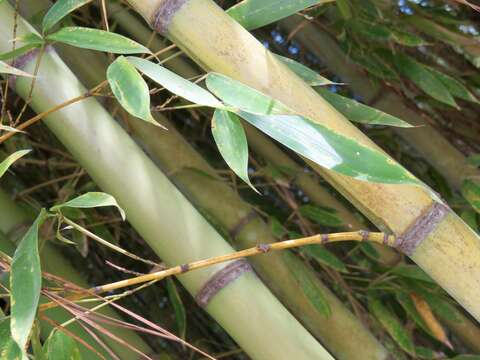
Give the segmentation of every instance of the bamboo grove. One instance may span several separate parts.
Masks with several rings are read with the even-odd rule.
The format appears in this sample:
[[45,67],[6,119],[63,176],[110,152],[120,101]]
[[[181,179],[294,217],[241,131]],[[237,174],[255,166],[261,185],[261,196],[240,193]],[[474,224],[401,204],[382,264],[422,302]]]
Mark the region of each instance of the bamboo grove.
[[0,0],[0,281],[0,359],[480,359],[480,126],[476,116],[480,100],[478,7],[468,1],[302,0]]

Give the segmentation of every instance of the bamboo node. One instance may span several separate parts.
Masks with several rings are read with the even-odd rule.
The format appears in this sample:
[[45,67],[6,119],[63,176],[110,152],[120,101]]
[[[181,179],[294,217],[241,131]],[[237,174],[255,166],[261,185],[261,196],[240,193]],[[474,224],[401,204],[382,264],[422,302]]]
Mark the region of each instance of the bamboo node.
[[448,207],[442,203],[434,202],[427,211],[423,214],[405,231],[403,235],[398,236],[393,246],[409,256],[413,255],[415,250],[423,241],[436,227],[450,211]]
[[183,273],[188,272],[190,270],[190,266],[187,262],[186,264],[183,264],[180,266],[182,274]]
[[246,216],[241,219],[240,220],[229,232],[230,238],[235,239],[240,233],[244,228],[247,225],[252,221],[258,216],[255,210],[253,208]]
[[212,299],[217,293],[239,277],[246,272],[252,272],[253,270],[247,261],[243,259],[232,262],[216,273],[205,283],[195,297],[196,301],[200,307],[206,307]]
[[329,240],[329,234],[325,233],[327,234],[321,234],[321,244],[324,244],[328,242]]
[[256,246],[258,247],[257,248],[260,252],[265,253],[269,252],[271,248],[272,247],[268,244],[260,244]]
[[173,17],[181,8],[188,0],[163,0],[160,4],[153,16],[152,26],[156,32],[160,34],[165,36],[168,32],[168,28],[171,21]]
[[[15,58],[11,63],[11,65],[20,70],[24,70],[25,68],[30,62],[34,61],[40,52],[40,48],[36,48],[27,52],[22,55]],[[15,75],[10,75],[9,78],[10,83],[10,87],[14,90],[15,90],[17,76]],[[45,48],[44,52],[48,52],[53,51],[53,47],[50,45],[46,47]]]
[[366,230],[361,230],[358,232],[361,237],[362,237],[362,241],[368,241],[369,239],[370,231]]

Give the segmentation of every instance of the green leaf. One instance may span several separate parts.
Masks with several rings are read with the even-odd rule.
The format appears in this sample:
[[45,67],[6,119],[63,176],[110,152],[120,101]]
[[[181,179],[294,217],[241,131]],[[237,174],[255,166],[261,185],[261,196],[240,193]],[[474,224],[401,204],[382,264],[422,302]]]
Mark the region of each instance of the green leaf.
[[4,62],[0,60],[0,73],[9,74],[19,76],[29,77],[33,77],[34,76],[21,70],[11,66]]
[[16,38],[17,41],[25,44],[29,44],[39,46],[43,45],[45,42],[45,41],[42,37],[35,33],[28,33],[26,34]]
[[392,37],[394,41],[401,45],[410,47],[414,47],[426,45],[427,43],[425,40],[418,36],[411,33],[396,30],[392,30]]
[[28,44],[24,46],[23,46],[11,51],[0,54],[0,61],[4,60],[2,61],[13,59],[25,54],[33,49],[37,48],[40,46],[37,44]]
[[384,183],[420,183],[412,175],[381,152],[365,146],[330,129],[325,126],[298,115],[276,115],[280,114],[293,114],[291,110],[280,102],[248,86],[220,74],[210,73],[207,77],[207,87],[227,105],[240,109],[237,114],[254,126],[294,151],[324,167],[355,178],[361,180]]
[[10,327],[10,319],[4,319],[0,321],[0,358],[3,360],[16,360],[27,359],[27,357],[23,355],[21,350],[11,336]]
[[144,74],[171,92],[196,104],[207,106],[215,108],[223,107],[221,102],[215,98],[212,94],[196,84],[185,79],[160,65],[138,57],[127,57],[128,61]]
[[405,122],[405,121],[369,106],[362,104],[352,99],[333,93],[329,90],[318,88],[320,89],[316,89],[335,109],[341,113],[351,121],[365,124],[376,125],[382,125],[399,127],[408,128],[413,126]]
[[344,262],[339,259],[338,257],[321,245],[310,245],[301,248],[300,251],[304,254],[314,259],[319,263],[330,267],[340,272],[347,273],[349,272]]
[[224,110],[216,109],[212,121],[212,133],[220,153],[230,168],[244,181],[254,190],[258,192],[251,183],[248,174],[248,147],[246,135],[239,118],[236,114]]
[[416,265],[400,264],[391,269],[391,273],[405,278],[409,278],[426,282],[431,283],[435,283],[435,281],[427,274],[420,268]]
[[461,214],[461,217],[467,224],[469,226],[476,232],[480,232],[480,225],[477,220],[477,215],[476,211],[470,209],[466,209],[468,210],[464,210]]
[[463,182],[462,187],[462,194],[466,200],[470,203],[474,210],[480,213],[480,180],[472,179],[468,179]]
[[470,355],[466,354],[468,355],[461,355],[453,357],[454,358],[448,358],[451,360],[480,360],[480,355]]
[[0,178],[1,178],[12,164],[16,161],[30,152],[32,150],[20,150],[10,155],[0,163]]
[[468,157],[468,164],[476,167],[480,167],[480,154],[474,154]]
[[298,266],[302,264],[294,260],[296,259],[294,255],[288,251],[286,252],[282,252],[282,255],[290,270],[293,275],[306,296],[314,307],[316,308],[318,312],[324,316],[329,317],[331,314],[331,309],[324,295],[320,289],[317,285],[317,280],[314,274],[303,270],[306,269],[302,266]]
[[432,68],[428,69],[439,79],[448,90],[452,96],[468,101],[472,102],[479,103],[479,101],[461,82],[454,78],[450,76],[436,70]]
[[114,95],[124,109],[132,115],[144,120],[157,126],[162,126],[154,120],[151,114],[150,107],[150,95],[148,86],[145,81],[132,64],[124,57],[120,56],[107,68],[107,79]]
[[92,208],[112,206],[116,207],[119,211],[123,220],[125,220],[125,212],[119,205],[114,197],[108,194],[101,192],[88,192],[62,204],[56,205],[49,210],[54,211],[61,211],[64,207],[75,208]]
[[417,357],[422,359],[433,360],[438,359],[438,354],[434,351],[428,348],[420,346],[415,346],[415,352]]
[[208,89],[226,104],[250,113],[262,115],[279,114],[293,114],[292,110],[291,110],[280,102],[248,86],[221,74],[215,73],[208,73],[206,80],[206,84]]
[[433,74],[430,68],[414,60],[408,56],[398,53],[394,57],[395,64],[400,72],[409,79],[427,94],[433,98],[441,102],[456,108],[458,108],[458,106],[447,88],[439,78]]
[[324,77],[320,75],[306,66],[296,61],[289,58],[278,55],[274,55],[283,63],[293,72],[298,76],[303,79],[306,83],[313,87],[317,86],[334,85],[342,85],[339,83],[335,83]]
[[10,326],[12,337],[18,345],[20,349],[25,349],[27,342],[35,317],[40,296],[42,279],[39,253],[38,248],[38,238],[39,228],[44,221],[47,215],[46,211],[43,208],[33,224],[20,242],[14,254],[11,267],[10,277],[11,299],[11,322]]
[[66,16],[70,13],[84,5],[92,1],[93,0],[59,0],[52,6],[44,17],[42,23],[42,29],[44,33],[45,33]]
[[378,320],[395,342],[399,345],[401,349],[412,355],[415,355],[415,348],[412,339],[406,331],[404,327],[400,322],[396,316],[386,307],[382,303],[380,299],[372,297],[369,297],[368,303],[370,311]]
[[348,1],[349,0],[336,0],[336,2],[337,8],[341,16],[344,20],[348,20],[352,18],[352,10]]
[[396,184],[406,183],[419,184],[418,180],[414,178],[411,174],[382,153],[373,149],[364,146],[331,130],[324,126],[313,122],[303,117],[294,115],[258,115],[240,111],[239,115],[251,124],[289,148],[323,167],[360,180],[374,182]]
[[71,337],[66,334],[62,331],[58,330],[54,330],[48,338],[44,346],[44,353],[47,360],[80,360],[82,359],[80,351],[78,346],[75,340]]
[[76,47],[113,53],[118,54],[150,53],[149,49],[138,43],[124,36],[114,33],[92,28],[78,27],[65,27],[46,37],[47,40],[61,42]]
[[330,2],[333,0],[244,0],[227,10],[227,13],[249,31],[272,23],[301,11],[311,6]]
[[343,226],[343,221],[336,216],[334,212],[326,210],[314,205],[307,204],[300,207],[299,210],[300,214],[322,226],[335,227],[339,227]]
[[172,305],[173,309],[174,309],[175,317],[180,338],[185,339],[187,326],[186,319],[186,313],[185,308],[182,301],[175,284],[174,280],[169,276],[167,279],[167,286],[168,296]]

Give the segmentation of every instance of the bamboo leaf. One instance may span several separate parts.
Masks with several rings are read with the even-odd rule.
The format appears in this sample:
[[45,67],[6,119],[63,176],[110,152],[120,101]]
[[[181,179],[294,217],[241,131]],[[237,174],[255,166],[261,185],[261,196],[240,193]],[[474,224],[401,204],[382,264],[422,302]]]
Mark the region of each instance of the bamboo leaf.
[[447,88],[440,79],[439,79],[431,72],[429,68],[405,55],[399,53],[394,56],[395,64],[400,72],[409,79],[427,94],[433,98],[441,102],[449,105],[458,109],[458,106]]
[[239,118],[236,114],[223,110],[217,109],[214,114],[212,121],[212,133],[220,153],[230,168],[244,181],[254,190],[258,192],[251,183],[248,174],[248,148],[246,135]]
[[480,213],[480,181],[478,180],[472,179],[468,179],[463,182],[462,187],[462,193],[464,197],[470,204],[477,213]]
[[343,221],[336,216],[334,212],[326,210],[314,205],[307,204],[300,207],[299,210],[300,214],[322,226],[334,227],[338,227],[343,226]]
[[240,111],[239,115],[251,124],[289,148],[323,167],[363,181],[397,184],[405,183],[420,184],[412,175],[381,152],[368,148],[321,125],[313,122],[303,117],[294,115],[258,115]]
[[298,76],[303,79],[306,83],[313,87],[317,86],[334,85],[341,85],[343,84],[333,82],[326,78],[320,75],[306,66],[298,62],[287,57],[279,56],[281,55],[275,55],[278,59],[288,67],[293,72]]
[[331,316],[331,309],[325,297],[319,288],[316,284],[316,280],[311,272],[303,271],[304,267],[300,266],[297,262],[292,261],[296,258],[289,252],[282,252],[283,257],[288,265],[291,272],[296,279],[299,285],[311,303],[317,310],[321,314],[327,317]]
[[249,31],[272,23],[301,11],[311,6],[327,3],[334,0],[244,0],[227,10],[227,13]]
[[37,44],[28,44],[14,50],[0,54],[0,61],[4,61],[16,58],[25,54],[33,49],[37,48],[40,46]]
[[14,67],[9,65],[6,63],[2,61],[0,61],[0,73],[7,74],[15,75],[16,76],[32,77],[34,76]]
[[20,150],[10,155],[0,163],[0,178],[1,178],[13,163],[30,152],[32,150]]
[[344,262],[339,259],[338,257],[328,250],[323,246],[319,245],[310,245],[308,246],[302,247],[300,251],[304,254],[311,258],[315,260],[319,263],[330,267],[340,272],[347,273],[349,272]]
[[44,353],[47,360],[80,360],[82,359],[80,351],[75,340],[71,337],[66,334],[62,331],[58,330],[54,330],[48,338],[44,346]]
[[405,278],[409,278],[426,282],[431,283],[435,283],[433,279],[420,268],[416,265],[400,264],[391,269],[392,273]]
[[185,308],[181,299],[174,281],[172,278],[168,277],[167,280],[167,289],[169,298],[171,303],[174,310],[178,331],[180,335],[180,338],[185,339],[186,335],[187,326],[186,313]]
[[46,211],[43,208],[33,224],[20,242],[14,254],[11,267],[10,277],[11,299],[11,322],[10,326],[12,337],[15,341],[20,349],[25,349],[30,332],[32,328],[40,296],[42,279],[41,272],[40,259],[38,249],[38,239],[39,227],[44,221],[47,215]]
[[185,79],[162,66],[141,58],[135,57],[127,57],[128,61],[144,74],[171,92],[196,104],[217,108],[222,107],[222,103],[215,98],[212,94],[196,84]]
[[61,42],[76,47],[113,53],[118,54],[126,54],[147,53],[151,52],[146,47],[124,36],[114,33],[92,28],[78,27],[65,27],[46,37],[47,40]]
[[206,81],[208,89],[229,106],[240,109],[237,113],[248,122],[292,150],[324,167],[361,180],[385,183],[420,183],[412,175],[381,152],[364,146],[320,124],[298,115],[282,115],[294,112],[280,102],[260,92],[228,77],[215,73],[209,73]]
[[382,303],[380,299],[372,297],[369,297],[368,305],[371,312],[378,320],[392,338],[403,350],[412,355],[415,355],[415,348],[413,342],[411,338],[404,328],[403,324],[401,324],[397,317],[386,307]]
[[413,301],[410,296],[403,292],[397,291],[395,295],[398,302],[402,307],[405,311],[408,316],[422,329],[428,334],[432,336],[433,335],[427,324],[426,324],[424,320],[418,312]]
[[114,197],[108,194],[101,192],[88,192],[62,204],[56,205],[49,210],[54,211],[61,211],[64,207],[71,208],[92,208],[112,206],[116,207],[119,211],[123,220],[125,220],[125,212],[119,205]]
[[480,154],[474,154],[468,157],[468,164],[472,166],[479,167],[480,167]]
[[439,79],[448,90],[452,96],[468,101],[472,102],[479,103],[479,101],[461,82],[454,78],[432,68],[428,69]]
[[61,20],[70,13],[84,5],[92,1],[93,0],[59,0],[50,8],[44,17],[42,23],[42,29],[45,34],[49,30]]
[[369,106],[362,104],[354,100],[331,92],[325,89],[318,88],[317,92],[329,102],[335,109],[341,113],[351,121],[365,124],[376,125],[382,125],[399,127],[408,128],[413,126],[405,122],[405,121]]
[[142,77],[135,68],[125,57],[120,56],[111,64],[109,66],[107,70],[107,79],[114,95],[124,109],[132,115],[144,120],[157,126],[162,126],[154,120],[151,114],[150,107],[150,96],[148,86]]
[[339,12],[341,16],[344,20],[348,20],[352,18],[352,10],[348,1],[349,0],[336,0],[336,5]]
[[206,79],[206,85],[209,90],[226,104],[250,113],[262,115],[279,114],[294,114],[291,110],[280,102],[250,87],[221,74],[215,73],[209,73]]
[[0,321],[0,358],[6,360],[26,360],[27,358],[22,352],[20,348],[19,348],[17,344],[11,336],[10,327],[10,319],[4,319]]

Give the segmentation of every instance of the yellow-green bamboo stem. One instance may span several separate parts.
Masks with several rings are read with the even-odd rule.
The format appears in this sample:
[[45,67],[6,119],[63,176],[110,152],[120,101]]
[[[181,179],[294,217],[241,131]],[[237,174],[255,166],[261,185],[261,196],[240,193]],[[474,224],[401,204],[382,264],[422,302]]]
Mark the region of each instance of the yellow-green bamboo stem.
[[[128,0],[150,24],[162,24],[161,30],[173,41],[203,67],[225,74],[274,97],[301,114],[311,118],[367,146],[379,149],[376,145],[329,105],[326,101],[274,57],[250,34],[226,14],[211,0],[164,1],[159,0]],[[450,209],[435,230],[420,238],[421,242],[411,255],[412,259],[429,274],[476,318],[480,320],[480,304],[477,300],[480,296],[480,238],[458,217]],[[430,192],[418,186],[377,184],[360,181],[314,166],[317,170],[381,229],[400,235],[404,234],[420,220],[424,220],[435,201]],[[159,10],[170,10],[168,18],[158,19]],[[164,6],[175,5],[169,9]]]
[[[6,193],[0,189],[0,211],[2,215],[0,218],[0,232],[10,235],[1,239],[0,248],[8,253],[12,254],[14,250],[14,242],[18,241],[27,229],[32,220],[25,210],[8,197]],[[89,285],[82,275],[71,265],[51,243],[46,242],[42,248],[41,254],[43,270],[68,280],[81,287],[88,288]],[[123,328],[117,327],[105,326],[112,332],[146,354],[152,354],[151,348],[134,332]],[[114,352],[123,359],[137,360],[139,355],[110,339],[98,334]],[[71,324],[67,328],[101,353],[106,356],[107,354],[102,350],[91,336],[77,324]],[[60,324],[66,321],[73,316],[60,308],[56,308],[46,312],[46,316]],[[98,359],[97,355],[80,345],[79,347],[85,359]],[[46,338],[52,329],[51,325],[45,322],[41,322],[42,337]],[[120,318],[112,309],[107,307],[100,312],[105,315],[120,319]],[[163,354],[166,360],[170,358],[167,354]],[[87,304],[86,307],[92,307]]]
[[465,156],[459,151],[438,131],[430,125],[433,121],[427,119],[407,105],[402,97],[396,93],[371,81],[364,72],[347,57],[333,38],[324,30],[314,24],[297,17],[291,17],[280,22],[282,27],[289,32],[299,29],[295,33],[295,38],[307,49],[323,62],[329,69],[340,77],[353,91],[361,96],[365,102],[379,109],[396,116],[418,127],[414,128],[392,128],[393,131],[409,144],[441,174],[454,189],[460,190],[464,179],[470,176],[480,176],[480,172],[474,167],[469,165]]
[[[185,263],[199,259],[228,253],[233,250],[166,178],[125,132],[100,105],[95,99],[91,98],[49,115],[45,122],[75,157],[86,169],[99,186],[116,197],[127,214],[127,218],[165,262],[170,264]],[[322,347],[278,301],[252,272],[247,271],[220,291],[204,307],[230,334],[249,355],[256,359],[332,359]],[[86,90],[54,52],[50,50],[43,56],[30,107],[40,112],[81,94]],[[178,278],[192,295],[196,296],[211,279],[227,269],[228,264],[222,264],[183,275]],[[1,21],[0,26],[1,43],[0,52],[9,49],[8,35],[13,27],[14,12],[10,6],[4,2],[0,4]],[[15,83],[15,90],[22,96],[27,96],[31,81],[18,78]],[[31,72],[35,64],[36,54],[30,54],[23,69]],[[20,18],[16,29],[19,36],[30,30]]]

